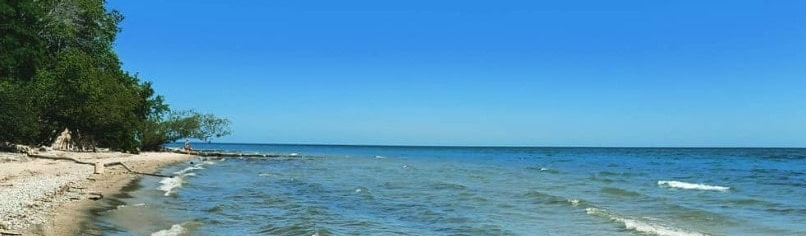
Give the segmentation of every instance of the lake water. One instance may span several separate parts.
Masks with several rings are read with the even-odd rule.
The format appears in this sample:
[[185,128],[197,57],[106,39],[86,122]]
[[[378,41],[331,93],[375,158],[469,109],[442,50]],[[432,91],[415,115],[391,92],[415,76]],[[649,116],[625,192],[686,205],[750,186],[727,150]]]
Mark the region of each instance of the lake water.
[[104,207],[99,208],[83,227],[88,234],[119,235],[530,235],[806,235],[806,149],[548,148],[423,147],[205,144],[195,148],[283,154],[288,157],[262,158],[240,158],[236,157],[175,165],[165,169],[162,173],[179,175],[175,178],[144,177],[128,186],[125,193],[104,200]]

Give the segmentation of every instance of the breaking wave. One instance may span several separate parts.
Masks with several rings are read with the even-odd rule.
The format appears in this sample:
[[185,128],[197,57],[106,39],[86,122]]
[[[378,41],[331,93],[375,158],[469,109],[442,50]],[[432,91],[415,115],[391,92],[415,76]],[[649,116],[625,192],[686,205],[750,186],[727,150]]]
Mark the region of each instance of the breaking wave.
[[614,213],[609,212],[605,210],[593,207],[585,208],[587,214],[590,215],[606,218],[614,222],[621,224],[626,229],[635,231],[639,233],[663,236],[707,236],[708,234],[693,232],[664,225],[660,223],[639,220],[621,216]]
[[661,180],[656,183],[660,186],[675,188],[695,190],[719,191],[726,191],[730,190],[730,187],[719,186],[713,185],[709,185],[698,183],[690,183],[679,181],[671,181]]
[[162,230],[159,231],[151,234],[151,236],[178,236],[182,234],[185,230],[184,227],[183,228],[181,224],[174,224],[176,225],[172,225],[170,229]]
[[176,189],[181,187],[184,182],[184,177],[189,176],[194,176],[197,174],[190,172],[196,170],[204,169],[203,165],[210,165],[215,164],[215,162],[209,161],[204,161],[204,162],[188,167],[179,171],[174,172],[175,176],[171,177],[165,177],[158,183],[162,184],[157,188],[165,192],[164,196],[169,196],[174,193]]
[[182,176],[176,176],[174,177],[168,177],[164,178],[159,182],[162,186],[159,186],[159,190],[165,191],[164,196],[170,196],[174,191],[174,189],[181,187],[183,182]]

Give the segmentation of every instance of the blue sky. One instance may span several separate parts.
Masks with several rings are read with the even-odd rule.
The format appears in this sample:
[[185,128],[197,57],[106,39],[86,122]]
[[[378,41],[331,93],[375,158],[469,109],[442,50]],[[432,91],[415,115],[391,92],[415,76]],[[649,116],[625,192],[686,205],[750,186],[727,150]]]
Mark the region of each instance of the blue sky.
[[217,142],[426,145],[619,146],[773,146],[806,147],[806,17],[802,17],[805,1],[449,1],[396,0],[384,1],[327,0],[275,1],[134,1],[112,0],[107,4],[127,16],[115,44],[125,69],[151,81],[173,107],[214,113],[232,120],[234,134]]

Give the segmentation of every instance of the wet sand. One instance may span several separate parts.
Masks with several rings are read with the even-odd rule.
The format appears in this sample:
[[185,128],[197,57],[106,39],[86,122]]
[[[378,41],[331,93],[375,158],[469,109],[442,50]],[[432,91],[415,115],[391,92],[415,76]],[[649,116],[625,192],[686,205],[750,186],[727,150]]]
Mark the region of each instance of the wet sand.
[[[106,167],[103,174],[94,174],[94,166],[63,160],[55,160],[28,158],[21,154],[0,153],[3,157],[0,163],[0,233],[16,233],[24,235],[80,235],[82,221],[88,218],[90,209],[101,203],[92,199],[101,196],[111,196],[119,192],[127,185],[141,176],[130,172],[119,165]],[[42,155],[72,158],[84,162],[100,162],[104,163],[121,162],[135,171],[146,173],[152,173],[167,165],[190,160],[193,156],[184,154],[161,152],[148,152],[135,155],[115,152],[101,153],[87,153],[51,151],[40,153]]]

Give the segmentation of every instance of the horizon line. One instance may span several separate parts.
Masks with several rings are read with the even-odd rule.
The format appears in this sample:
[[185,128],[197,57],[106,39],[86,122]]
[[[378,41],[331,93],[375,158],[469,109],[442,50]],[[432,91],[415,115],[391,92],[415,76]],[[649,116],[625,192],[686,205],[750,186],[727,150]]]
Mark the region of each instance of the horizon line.
[[[190,143],[215,144],[229,144],[252,145],[273,145],[290,146],[299,145],[322,146],[360,146],[383,147],[443,147],[447,148],[451,147],[456,148],[644,148],[649,149],[653,148],[660,149],[698,149],[696,148],[706,149],[710,148],[713,149],[806,149],[806,147],[786,146],[593,146],[581,145],[577,146],[573,145],[546,145],[542,146],[538,145],[533,146],[529,145],[433,145],[411,144],[334,144],[312,143],[264,143],[242,142],[192,142]],[[177,141],[175,143],[182,143]]]

